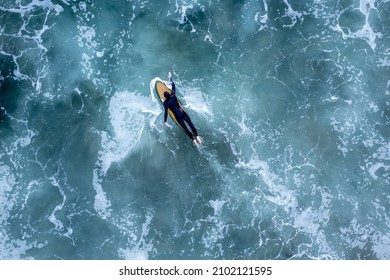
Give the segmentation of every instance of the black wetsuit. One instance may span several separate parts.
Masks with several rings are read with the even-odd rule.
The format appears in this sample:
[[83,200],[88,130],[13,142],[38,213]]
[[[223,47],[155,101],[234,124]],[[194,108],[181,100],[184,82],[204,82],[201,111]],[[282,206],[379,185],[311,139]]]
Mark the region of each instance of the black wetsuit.
[[[198,135],[197,131],[186,112],[183,110],[178,101],[175,94],[175,85],[172,79],[170,79],[170,81],[172,85],[171,97],[165,100],[163,104],[164,104],[165,111],[164,116],[164,122],[167,122],[168,110],[169,108],[173,113],[175,115],[176,119],[179,124],[190,138],[193,139]],[[193,132],[190,131],[185,123],[185,122],[189,125],[192,131]]]

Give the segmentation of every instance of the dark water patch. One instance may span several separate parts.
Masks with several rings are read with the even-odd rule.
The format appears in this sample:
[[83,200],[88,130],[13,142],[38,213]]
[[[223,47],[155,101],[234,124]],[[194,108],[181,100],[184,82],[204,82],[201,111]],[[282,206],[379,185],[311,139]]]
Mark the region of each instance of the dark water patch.
[[0,35],[13,35],[18,34],[24,24],[24,22],[23,18],[20,14],[13,12],[5,10],[1,10],[0,13],[0,26],[2,26],[2,34]]
[[360,11],[361,10],[348,8],[348,9],[343,11],[338,18],[339,24],[344,33],[347,34],[353,33],[359,31],[357,30],[361,30],[366,20],[366,16]]
[[7,78],[2,81],[0,88],[0,104],[2,108],[3,114],[9,114],[17,118],[23,118],[23,100],[26,92],[25,89],[28,88],[28,81],[21,81],[15,80],[11,78]]
[[57,187],[48,181],[49,182],[43,182],[40,184],[31,185],[31,187],[28,191],[28,195],[26,201],[26,215],[29,217],[26,219],[30,221],[29,226],[32,230],[40,232],[48,232],[54,228],[56,228],[54,224],[50,222],[50,217],[54,212],[56,206],[62,203],[63,198]]

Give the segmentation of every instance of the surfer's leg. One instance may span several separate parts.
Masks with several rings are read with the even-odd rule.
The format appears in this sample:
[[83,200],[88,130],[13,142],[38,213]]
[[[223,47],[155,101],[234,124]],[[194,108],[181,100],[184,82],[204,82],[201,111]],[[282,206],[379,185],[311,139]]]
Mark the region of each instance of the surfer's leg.
[[184,112],[183,117],[184,121],[187,122],[187,123],[190,127],[192,131],[195,136],[198,136],[197,130],[196,129],[188,115],[185,113]]
[[194,136],[190,131],[186,125],[183,119],[183,116],[176,116],[176,119],[179,124],[183,129],[188,136],[192,139],[194,138]]

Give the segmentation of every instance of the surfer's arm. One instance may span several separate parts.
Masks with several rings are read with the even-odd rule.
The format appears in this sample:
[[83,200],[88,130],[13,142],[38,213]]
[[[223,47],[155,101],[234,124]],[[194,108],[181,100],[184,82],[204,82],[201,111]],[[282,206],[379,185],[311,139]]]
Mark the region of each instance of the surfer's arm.
[[170,82],[172,87],[171,94],[173,96],[175,96],[175,84],[172,79],[173,78],[170,78]]
[[172,126],[167,123],[168,108],[166,106],[165,108],[164,119],[164,123],[168,128],[172,128]]
[[175,96],[175,83],[174,83],[172,78],[172,74],[170,71],[168,74],[169,82],[171,86],[171,95],[174,96]]

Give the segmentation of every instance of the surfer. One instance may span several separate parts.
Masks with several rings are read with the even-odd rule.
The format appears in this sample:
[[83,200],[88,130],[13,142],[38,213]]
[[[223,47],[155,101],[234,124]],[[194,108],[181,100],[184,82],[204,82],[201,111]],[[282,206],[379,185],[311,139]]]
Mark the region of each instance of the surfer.
[[[163,103],[165,109],[164,118],[164,122],[167,127],[171,128],[172,126],[167,123],[168,109],[172,111],[176,119],[179,124],[184,130],[186,134],[190,137],[195,145],[201,144],[202,142],[201,138],[199,137],[196,129],[188,115],[185,111],[181,106],[178,101],[175,94],[175,84],[172,79],[172,75],[169,71],[168,76],[169,80],[172,87],[171,94],[165,90],[164,94],[165,100]],[[191,129],[190,131],[185,123],[187,123]]]

